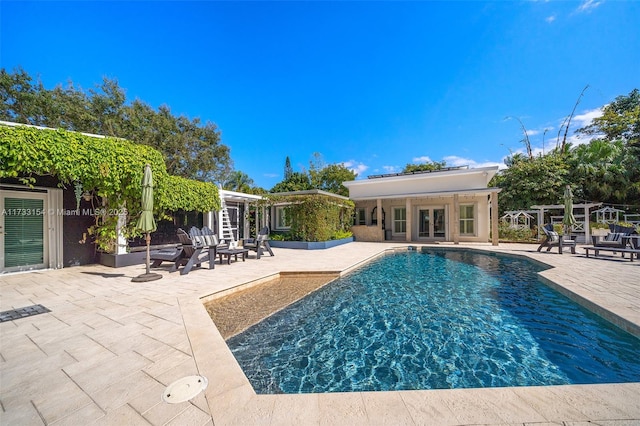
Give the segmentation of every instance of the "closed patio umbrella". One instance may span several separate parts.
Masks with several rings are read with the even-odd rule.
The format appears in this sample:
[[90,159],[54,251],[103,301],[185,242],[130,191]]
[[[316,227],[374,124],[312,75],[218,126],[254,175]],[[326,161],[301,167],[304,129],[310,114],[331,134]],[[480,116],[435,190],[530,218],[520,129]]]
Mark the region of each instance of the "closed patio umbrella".
[[142,184],[142,194],[141,203],[142,211],[136,227],[144,233],[146,233],[146,273],[133,278],[132,281],[137,282],[143,282],[156,280],[162,278],[161,274],[150,273],[150,242],[151,240],[150,233],[156,230],[156,224],[153,215],[153,179],[151,167],[148,163],[145,168]]
[[563,224],[565,228],[565,234],[570,230],[572,226],[576,224],[576,220],[573,214],[573,197],[572,192],[569,185],[566,185],[564,193],[564,211]]

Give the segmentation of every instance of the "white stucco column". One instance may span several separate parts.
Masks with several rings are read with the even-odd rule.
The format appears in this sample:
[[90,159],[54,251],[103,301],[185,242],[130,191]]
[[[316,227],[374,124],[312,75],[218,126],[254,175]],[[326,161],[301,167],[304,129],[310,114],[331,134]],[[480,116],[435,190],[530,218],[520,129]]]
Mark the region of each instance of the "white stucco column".
[[406,211],[406,241],[411,243],[412,239],[412,204],[411,199],[407,198],[406,201],[405,205]]
[[203,226],[205,226],[211,229],[213,229],[213,224],[214,220],[213,219],[215,212],[211,211],[210,211],[203,214]]
[[382,200],[378,198],[376,201],[377,205],[376,214],[377,223],[377,227],[379,231],[379,235],[381,235],[381,241],[385,240],[384,230],[382,228]]
[[491,192],[491,225],[492,245],[497,246],[499,243],[499,219],[498,196],[498,192]]
[[454,244],[459,244],[460,228],[460,213],[459,194],[454,194],[453,197],[453,235],[452,237]]
[[126,239],[122,230],[125,228],[127,222],[126,205],[124,202],[118,210],[118,217],[116,227],[117,238],[116,241],[116,250],[115,254],[127,254],[128,243]]

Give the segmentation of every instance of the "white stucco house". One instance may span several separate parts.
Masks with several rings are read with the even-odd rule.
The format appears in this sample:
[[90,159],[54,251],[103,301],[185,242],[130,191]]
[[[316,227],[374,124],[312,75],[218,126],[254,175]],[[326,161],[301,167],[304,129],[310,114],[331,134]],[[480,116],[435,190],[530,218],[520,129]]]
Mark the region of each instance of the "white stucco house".
[[358,180],[343,182],[349,191],[349,198],[355,202],[356,206],[354,225],[352,229],[356,241],[379,241],[390,240],[412,242],[487,242],[491,239],[493,245],[498,245],[498,194],[501,189],[488,187],[488,183],[498,171],[498,166],[468,169],[460,167],[428,172],[419,172],[369,176],[367,180]]

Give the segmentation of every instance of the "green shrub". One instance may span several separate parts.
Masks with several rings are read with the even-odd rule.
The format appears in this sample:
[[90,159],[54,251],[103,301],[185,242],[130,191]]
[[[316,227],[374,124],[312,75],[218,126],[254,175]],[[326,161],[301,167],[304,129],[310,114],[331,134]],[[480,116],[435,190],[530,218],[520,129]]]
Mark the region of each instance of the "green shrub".
[[349,238],[353,236],[353,234],[351,231],[347,231],[339,230],[333,235],[332,239],[334,240],[338,240],[346,238]]
[[286,221],[290,224],[290,231],[281,235],[285,241],[298,241],[317,242],[331,240],[343,235],[351,236],[350,229],[354,205],[352,201],[320,194],[267,195],[262,204],[270,206],[277,204],[281,205],[286,203],[285,210]]
[[506,224],[499,224],[499,237],[501,240],[514,241],[528,242],[536,240],[537,236],[537,229],[515,229]]

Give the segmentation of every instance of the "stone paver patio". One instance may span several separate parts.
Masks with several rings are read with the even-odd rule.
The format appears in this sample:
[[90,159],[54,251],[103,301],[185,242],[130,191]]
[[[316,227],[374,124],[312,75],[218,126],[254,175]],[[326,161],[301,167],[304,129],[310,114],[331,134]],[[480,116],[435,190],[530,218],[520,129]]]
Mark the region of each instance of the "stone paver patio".
[[[52,312],[0,323],[0,425],[80,425],[84,424],[129,425],[196,425],[419,424],[453,425],[464,424],[495,424],[640,425],[640,383],[536,387],[286,395],[256,395],[202,305],[216,293],[284,271],[323,271],[344,272],[392,247],[403,247],[407,244],[355,243],[324,250],[308,251],[274,249],[276,255],[191,272],[186,277],[162,271],[163,279],[147,283],[132,283],[130,279],[144,271],[143,266],[114,269],[96,265],[0,276],[0,311],[41,304]],[[502,244],[497,247],[473,244],[473,248],[524,255],[555,267],[540,273],[548,283],[636,335],[640,335],[640,261],[585,258],[580,247],[577,255],[535,252],[535,245]],[[177,404],[165,404],[160,398],[167,385],[190,374],[208,377],[208,389],[190,401]]]

